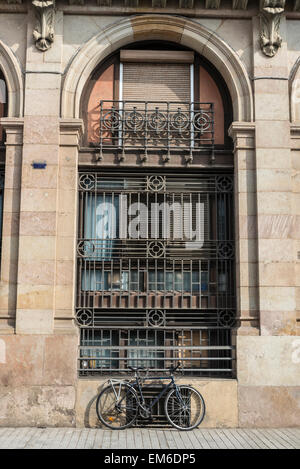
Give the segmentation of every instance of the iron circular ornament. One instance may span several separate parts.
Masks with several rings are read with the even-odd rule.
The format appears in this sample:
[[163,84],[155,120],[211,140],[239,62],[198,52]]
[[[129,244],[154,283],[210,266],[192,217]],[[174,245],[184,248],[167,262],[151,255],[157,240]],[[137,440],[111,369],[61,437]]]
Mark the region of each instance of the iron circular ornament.
[[160,241],[150,241],[148,244],[147,248],[148,254],[150,257],[157,258],[164,256],[165,252],[165,248],[164,244]]
[[92,241],[86,240],[82,240],[78,242],[77,249],[78,255],[82,257],[90,256],[94,254],[95,252],[95,245]]
[[119,112],[115,110],[110,110],[104,114],[102,122],[103,124],[103,128],[107,130],[118,130],[120,126],[121,121],[121,117]]
[[163,310],[150,310],[148,313],[148,325],[152,327],[159,327],[165,325],[165,314]]
[[165,189],[165,179],[163,176],[159,175],[152,175],[147,178],[147,183],[148,189],[154,192],[159,192]]
[[143,129],[145,120],[143,114],[139,112],[134,109],[134,110],[126,112],[125,117],[126,128],[132,131],[140,131]]
[[89,326],[92,324],[93,318],[93,314],[91,310],[86,309],[82,309],[77,311],[76,316],[77,323],[81,326]]
[[96,181],[95,176],[94,174],[81,174],[79,178],[79,185],[81,189],[89,191],[95,188]]
[[148,126],[151,130],[158,131],[162,131],[166,128],[167,124],[167,119],[165,115],[165,114],[159,111],[154,111],[156,112],[151,113],[148,119]]
[[217,249],[218,257],[230,259],[234,257],[234,247],[232,243],[228,242],[220,242]]
[[228,176],[219,176],[216,181],[217,189],[222,192],[229,192],[233,190],[233,179]]
[[209,130],[211,125],[211,120],[210,116],[206,113],[202,111],[195,113],[193,120],[194,129],[203,133]]
[[223,327],[234,327],[236,323],[236,317],[234,311],[230,310],[221,310],[218,314],[219,324]]
[[189,118],[188,114],[178,110],[177,112],[171,115],[171,123],[172,129],[173,129],[179,132],[182,131],[186,130],[189,126]]

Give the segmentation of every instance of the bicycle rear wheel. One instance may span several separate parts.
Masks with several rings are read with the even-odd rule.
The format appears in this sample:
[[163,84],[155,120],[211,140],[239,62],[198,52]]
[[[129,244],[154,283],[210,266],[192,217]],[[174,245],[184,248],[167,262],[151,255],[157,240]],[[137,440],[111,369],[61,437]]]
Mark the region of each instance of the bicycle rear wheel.
[[118,384],[110,385],[103,389],[99,395],[96,402],[96,409],[99,420],[107,427],[111,429],[124,429],[132,425],[137,417],[138,405],[136,394],[132,387],[124,383],[116,383]]
[[165,411],[168,421],[176,428],[182,430],[191,430],[197,427],[202,421],[205,415],[205,403],[203,397],[197,390],[190,386],[183,385],[176,388],[178,389],[172,389],[168,394],[165,401]]

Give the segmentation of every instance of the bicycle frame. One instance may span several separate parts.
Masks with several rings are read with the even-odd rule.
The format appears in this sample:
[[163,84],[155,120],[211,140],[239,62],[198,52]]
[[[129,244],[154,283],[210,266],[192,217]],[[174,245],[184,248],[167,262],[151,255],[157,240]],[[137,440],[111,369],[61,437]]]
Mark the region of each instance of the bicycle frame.
[[[135,377],[135,381],[118,380],[110,379],[109,382],[113,389],[116,398],[116,402],[119,404],[126,398],[128,393],[120,400],[121,387],[122,383],[128,385],[134,391],[138,398],[138,404],[140,408],[145,409],[145,401],[141,385],[141,381],[145,380],[149,381],[154,380],[170,380],[169,382],[155,398],[150,402],[149,406],[147,406],[147,410],[151,410],[162,397],[173,387],[180,402],[183,403],[180,393],[178,391],[178,387],[175,382],[173,375],[166,377],[150,377],[142,378],[137,374]],[[113,384],[119,384],[119,390],[117,393]],[[135,385],[138,389],[136,391]]]

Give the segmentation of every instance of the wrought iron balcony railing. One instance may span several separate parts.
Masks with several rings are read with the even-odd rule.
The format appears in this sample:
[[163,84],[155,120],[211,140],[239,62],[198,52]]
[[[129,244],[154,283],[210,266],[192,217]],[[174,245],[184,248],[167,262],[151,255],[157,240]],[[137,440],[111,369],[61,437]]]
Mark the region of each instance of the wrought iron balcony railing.
[[100,127],[99,131],[100,147],[100,160],[103,156],[103,150],[116,150],[120,160],[124,160],[126,151],[139,151],[141,155],[141,160],[146,161],[150,152],[157,151],[161,152],[164,160],[169,161],[171,153],[178,152],[184,155],[186,162],[192,162],[194,153],[206,151],[211,152],[211,158],[214,159],[214,103],[188,102],[113,101],[112,101],[100,101]]

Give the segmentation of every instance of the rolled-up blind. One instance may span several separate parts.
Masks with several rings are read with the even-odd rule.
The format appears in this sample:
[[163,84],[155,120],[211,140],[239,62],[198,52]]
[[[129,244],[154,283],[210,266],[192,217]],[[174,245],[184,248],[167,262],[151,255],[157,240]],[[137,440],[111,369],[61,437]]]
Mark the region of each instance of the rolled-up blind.
[[167,64],[155,63],[123,63],[123,100],[128,101],[161,101],[168,102],[172,101],[189,102],[191,98],[190,69],[190,64],[177,64],[171,63]]

